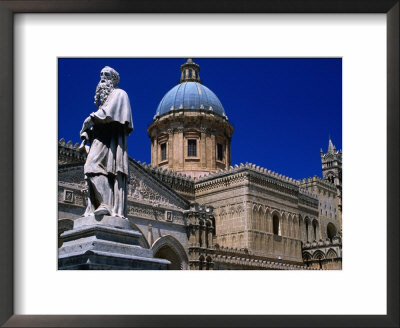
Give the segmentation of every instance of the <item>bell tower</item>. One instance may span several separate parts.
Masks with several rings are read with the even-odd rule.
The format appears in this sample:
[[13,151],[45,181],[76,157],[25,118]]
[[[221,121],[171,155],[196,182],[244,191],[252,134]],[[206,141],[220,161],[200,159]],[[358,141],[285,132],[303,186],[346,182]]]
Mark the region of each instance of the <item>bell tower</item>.
[[320,153],[321,158],[323,179],[328,181],[332,183],[336,186],[338,193],[338,197],[339,201],[338,206],[341,213],[342,209],[342,151],[336,149],[332,142],[331,138],[329,137],[328,149],[327,153],[324,154],[321,148]]

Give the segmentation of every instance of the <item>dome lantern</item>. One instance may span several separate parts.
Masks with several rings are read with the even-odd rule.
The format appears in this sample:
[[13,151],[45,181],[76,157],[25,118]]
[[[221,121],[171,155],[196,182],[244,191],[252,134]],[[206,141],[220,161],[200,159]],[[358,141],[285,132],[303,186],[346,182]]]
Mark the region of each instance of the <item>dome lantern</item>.
[[199,74],[200,70],[200,66],[198,64],[194,63],[192,59],[188,58],[186,62],[180,67],[181,74],[180,83],[185,82],[196,82],[201,83]]

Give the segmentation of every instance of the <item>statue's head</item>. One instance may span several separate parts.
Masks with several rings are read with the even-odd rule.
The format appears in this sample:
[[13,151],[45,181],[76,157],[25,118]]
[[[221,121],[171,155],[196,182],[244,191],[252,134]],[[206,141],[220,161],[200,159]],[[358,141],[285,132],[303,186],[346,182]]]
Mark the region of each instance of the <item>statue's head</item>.
[[110,93],[116,88],[120,80],[118,72],[112,68],[107,66],[101,70],[100,75],[100,80],[97,86],[94,98],[94,102],[97,107],[105,103]]
[[100,75],[100,82],[103,83],[107,81],[105,80],[109,80],[112,81],[114,87],[117,87],[118,84],[120,79],[119,74],[116,70],[108,66],[106,66],[101,70]]

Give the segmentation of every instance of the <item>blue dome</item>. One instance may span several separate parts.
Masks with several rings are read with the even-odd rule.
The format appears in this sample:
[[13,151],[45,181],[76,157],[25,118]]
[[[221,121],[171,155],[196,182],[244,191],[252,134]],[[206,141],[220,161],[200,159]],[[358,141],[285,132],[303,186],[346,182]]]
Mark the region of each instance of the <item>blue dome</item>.
[[211,111],[220,115],[226,117],[224,109],[221,103],[215,94],[205,86],[198,82],[183,82],[177,85],[165,94],[158,107],[155,116],[160,116],[170,111],[186,109],[189,110],[198,110]]

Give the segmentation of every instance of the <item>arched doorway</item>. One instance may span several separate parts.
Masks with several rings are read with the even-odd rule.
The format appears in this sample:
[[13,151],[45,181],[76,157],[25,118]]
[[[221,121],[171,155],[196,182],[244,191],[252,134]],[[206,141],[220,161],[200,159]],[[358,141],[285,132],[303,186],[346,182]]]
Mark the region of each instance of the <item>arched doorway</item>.
[[182,270],[188,268],[188,258],[186,253],[183,247],[176,238],[170,235],[167,235],[162,237],[155,241],[152,247],[153,253],[155,258],[160,258],[165,259],[171,262],[171,263],[168,267],[169,270]]
[[162,246],[154,255],[154,257],[157,258],[165,259],[171,262],[170,266],[169,264],[168,266],[168,270],[180,270],[182,269],[181,265],[181,261],[179,257],[170,246]]

